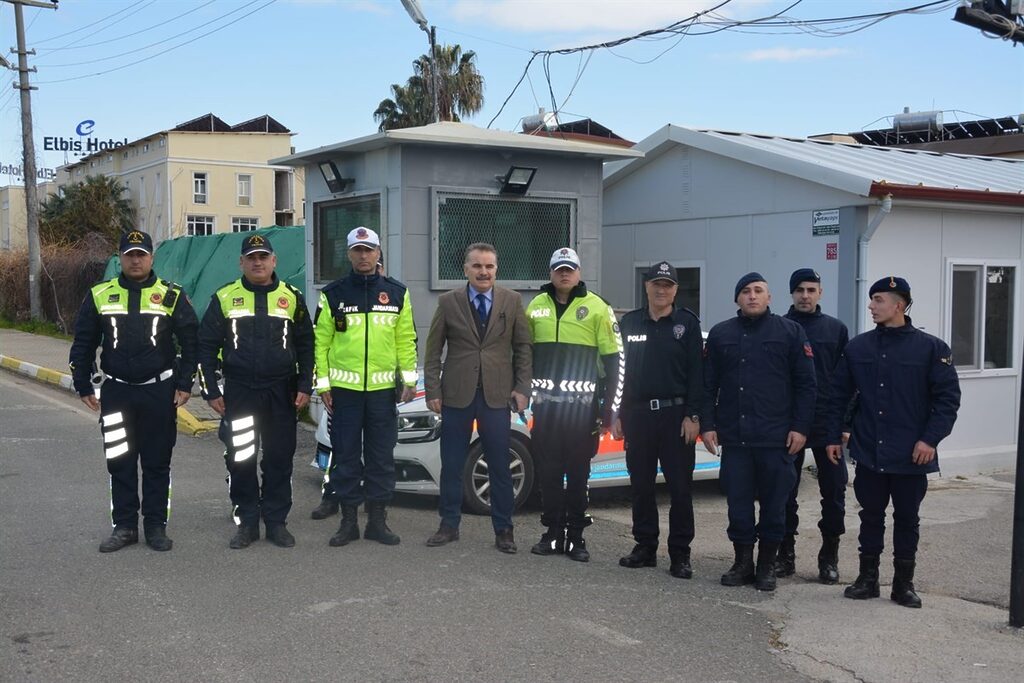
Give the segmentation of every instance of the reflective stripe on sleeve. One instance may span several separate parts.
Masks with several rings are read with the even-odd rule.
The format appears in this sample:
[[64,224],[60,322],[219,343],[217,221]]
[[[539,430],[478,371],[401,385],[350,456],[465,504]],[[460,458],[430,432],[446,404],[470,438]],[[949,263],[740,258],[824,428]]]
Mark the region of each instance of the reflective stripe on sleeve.
[[330,383],[328,377],[318,377],[316,381],[315,389],[319,391],[325,391],[330,389]]
[[402,375],[403,382],[407,385],[413,385],[417,383],[418,377],[418,373],[414,371],[408,372],[403,370]]

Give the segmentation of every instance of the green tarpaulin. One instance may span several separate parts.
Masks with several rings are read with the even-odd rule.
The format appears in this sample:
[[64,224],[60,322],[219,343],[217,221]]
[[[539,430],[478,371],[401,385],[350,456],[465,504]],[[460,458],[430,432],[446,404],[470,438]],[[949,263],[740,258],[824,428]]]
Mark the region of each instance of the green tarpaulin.
[[[242,240],[253,232],[215,234],[208,236],[187,236],[164,241],[157,248],[154,259],[154,269],[158,276],[180,284],[191,299],[198,316],[202,317],[214,292],[223,285],[240,277],[239,260]],[[304,292],[305,288],[305,230],[303,226],[261,228],[255,232],[270,239],[277,257],[276,274],[282,279]],[[108,261],[104,279],[114,278],[120,271],[119,257],[115,256]]]

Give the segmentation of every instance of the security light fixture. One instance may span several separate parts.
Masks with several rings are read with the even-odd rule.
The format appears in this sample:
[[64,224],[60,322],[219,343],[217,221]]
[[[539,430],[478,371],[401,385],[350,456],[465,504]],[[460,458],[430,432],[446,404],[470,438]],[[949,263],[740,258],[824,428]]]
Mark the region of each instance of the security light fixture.
[[342,193],[356,181],[352,178],[345,178],[341,176],[334,162],[330,161],[324,161],[319,164],[320,170],[331,193]]
[[496,176],[501,183],[500,193],[507,194],[525,195],[532,181],[537,170],[536,168],[528,167],[510,166],[508,172],[503,176]]

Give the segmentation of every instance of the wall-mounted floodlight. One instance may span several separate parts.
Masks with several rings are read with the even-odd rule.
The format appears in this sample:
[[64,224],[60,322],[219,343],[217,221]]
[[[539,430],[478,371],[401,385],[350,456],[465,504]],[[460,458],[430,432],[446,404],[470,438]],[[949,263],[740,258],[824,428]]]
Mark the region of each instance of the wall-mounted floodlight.
[[330,161],[324,161],[319,164],[320,170],[331,193],[342,193],[356,181],[352,178],[345,178],[341,176],[334,162]]
[[525,195],[532,181],[537,170],[536,168],[528,167],[511,166],[508,171],[504,176],[496,176],[501,183],[500,193],[504,194],[510,194]]

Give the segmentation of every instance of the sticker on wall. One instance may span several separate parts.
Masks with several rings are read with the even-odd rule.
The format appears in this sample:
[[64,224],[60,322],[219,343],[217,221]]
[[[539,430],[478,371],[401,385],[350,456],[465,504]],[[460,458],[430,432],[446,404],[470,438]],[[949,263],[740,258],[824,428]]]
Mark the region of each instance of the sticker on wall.
[[838,254],[838,243],[826,243],[826,260],[831,261],[837,260]]

